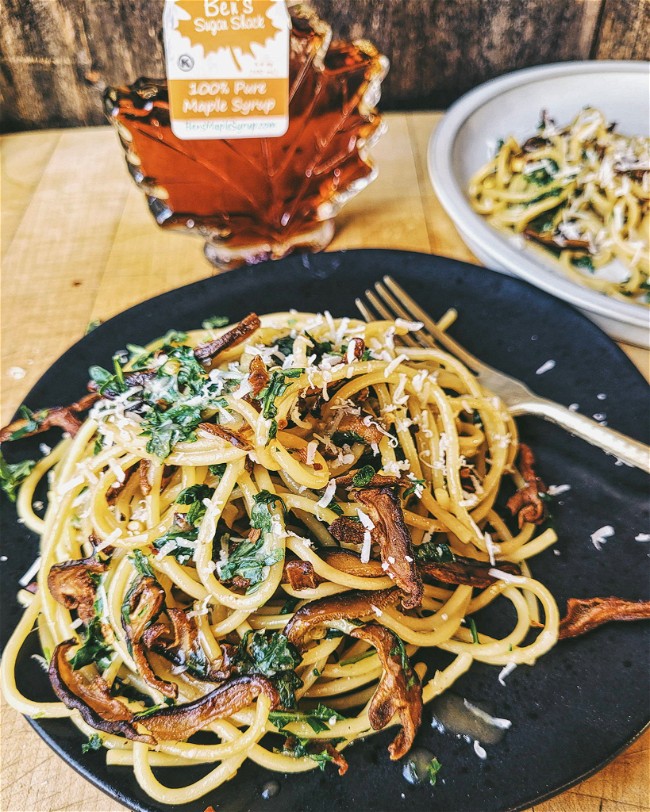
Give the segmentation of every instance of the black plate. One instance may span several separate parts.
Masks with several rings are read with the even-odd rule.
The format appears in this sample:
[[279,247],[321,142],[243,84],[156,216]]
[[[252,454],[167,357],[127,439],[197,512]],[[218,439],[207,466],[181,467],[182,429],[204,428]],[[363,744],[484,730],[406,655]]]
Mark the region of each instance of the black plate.
[[[503,686],[496,680],[500,669],[477,664],[457,682],[454,691],[512,721],[512,726],[500,744],[487,747],[487,760],[479,760],[470,742],[433,730],[428,710],[416,742],[436,753],[443,766],[436,787],[409,785],[402,777],[402,764],[390,762],[386,750],[395,729],[372,737],[346,750],[351,768],[343,779],[332,769],[295,776],[275,776],[247,762],[234,780],[197,802],[175,808],[183,812],[202,812],[209,803],[226,812],[249,810],[430,810],[512,810],[526,807],[558,793],[604,765],[639,735],[648,720],[650,688],[646,656],[650,629],[645,622],[604,626],[586,637],[560,643],[533,668],[518,666]],[[461,313],[451,332],[484,360],[522,379],[540,394],[565,404],[578,403],[583,414],[606,413],[609,425],[647,442],[648,387],[626,357],[599,329],[567,305],[518,280],[444,258],[395,251],[369,250],[296,257],[204,280],[136,306],[99,327],[64,354],[33,388],[26,401],[31,407],[70,402],[83,391],[90,363],[109,364],[112,352],[129,342],[142,344],[174,328],[189,329],[216,312],[236,320],[252,310],[262,313],[293,308],[311,311],[330,309],[335,316],[355,314],[354,299],[383,274],[390,273],[432,314],[439,315],[452,305]],[[562,610],[568,596],[616,595],[632,599],[647,598],[647,546],[634,538],[648,529],[647,478],[636,470],[616,465],[614,459],[539,419],[520,419],[521,434],[536,452],[541,476],[548,483],[572,485],[554,509],[559,555],[548,550],[533,561],[533,573],[553,590]],[[163,810],[141,792],[129,768],[106,768],[101,752],[81,755],[81,735],[68,720],[32,721],[38,733],[84,776],[132,810]],[[1,629],[3,646],[21,614],[14,597],[17,581],[35,558],[35,538],[4,509],[2,523],[4,597]],[[34,698],[52,699],[46,679],[25,649],[18,668],[19,688]],[[609,523],[617,534],[598,552],[589,534]],[[282,791],[272,800],[261,799],[260,788],[271,778],[278,778]],[[22,456],[37,453],[39,437],[9,450]],[[188,768],[182,775],[160,771],[163,781],[189,781],[195,772]],[[539,376],[534,371],[551,358],[556,368]],[[489,633],[491,620],[480,629]]]

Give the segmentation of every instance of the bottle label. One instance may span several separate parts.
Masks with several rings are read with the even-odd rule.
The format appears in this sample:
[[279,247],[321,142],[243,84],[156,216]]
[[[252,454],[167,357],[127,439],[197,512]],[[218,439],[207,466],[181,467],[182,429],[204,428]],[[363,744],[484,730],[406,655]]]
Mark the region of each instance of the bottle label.
[[288,129],[289,57],[291,23],[285,0],[165,0],[163,24],[172,133],[182,139],[227,139],[282,136]]

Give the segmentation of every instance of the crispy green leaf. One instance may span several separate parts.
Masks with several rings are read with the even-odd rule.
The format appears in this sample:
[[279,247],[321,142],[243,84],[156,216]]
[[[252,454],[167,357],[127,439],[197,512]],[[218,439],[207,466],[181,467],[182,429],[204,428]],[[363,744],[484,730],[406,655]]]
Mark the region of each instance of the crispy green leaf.
[[376,472],[374,468],[370,465],[365,465],[354,474],[352,482],[354,487],[362,488],[369,484]]
[[97,734],[93,734],[88,738],[87,742],[83,743],[81,749],[84,754],[91,751],[96,751],[102,749],[102,741],[101,737]]
[[213,315],[202,321],[202,325],[203,329],[211,329],[223,327],[229,324],[230,319],[226,316]]
[[7,463],[0,451],[0,486],[7,495],[11,501],[16,501],[17,492],[21,484],[24,480],[31,472],[36,463],[32,460],[24,460],[17,463]]
[[450,562],[454,560],[454,556],[450,548],[446,543],[430,541],[414,547],[415,556],[417,563],[439,563]]

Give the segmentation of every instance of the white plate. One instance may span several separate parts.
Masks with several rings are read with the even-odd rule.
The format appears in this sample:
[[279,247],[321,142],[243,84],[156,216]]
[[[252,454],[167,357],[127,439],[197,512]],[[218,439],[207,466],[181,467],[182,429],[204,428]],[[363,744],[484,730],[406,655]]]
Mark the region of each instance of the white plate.
[[521,141],[533,134],[543,108],[560,124],[569,123],[584,105],[596,107],[625,134],[648,134],[650,130],[650,63],[625,61],[592,61],[563,63],[521,70],[485,83],[459,99],[449,110],[430,139],[428,154],[429,174],[436,193],[464,240],[481,262],[495,270],[516,275],[579,308],[614,338],[646,347],[650,346],[650,311],[642,305],[617,300],[572,281],[564,275],[551,256],[533,246],[518,247],[509,236],[495,229],[470,208],[466,191],[471,176],[493,156],[498,139],[512,135]]

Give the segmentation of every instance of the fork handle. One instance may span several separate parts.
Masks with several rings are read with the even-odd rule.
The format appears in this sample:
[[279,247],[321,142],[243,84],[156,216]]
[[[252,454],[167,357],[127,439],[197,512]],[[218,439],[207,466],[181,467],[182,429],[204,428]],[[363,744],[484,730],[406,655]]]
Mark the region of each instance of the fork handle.
[[508,408],[513,415],[529,414],[539,416],[564,428],[572,434],[613,455],[629,465],[634,466],[650,474],[650,447],[610,428],[601,425],[593,420],[552,401],[540,397],[522,401]]

